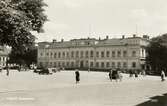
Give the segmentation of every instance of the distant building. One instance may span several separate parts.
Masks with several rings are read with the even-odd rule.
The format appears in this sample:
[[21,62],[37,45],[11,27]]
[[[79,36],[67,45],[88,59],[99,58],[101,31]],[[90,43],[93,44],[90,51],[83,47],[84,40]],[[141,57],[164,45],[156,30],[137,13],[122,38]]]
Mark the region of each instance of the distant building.
[[0,46],[0,66],[1,68],[6,66],[6,64],[8,56],[8,51],[6,47],[2,46]]
[[54,39],[53,42],[40,42],[38,45],[38,59],[37,59],[39,68],[40,67],[62,67],[72,69],[72,68],[87,69],[109,69],[113,68],[128,69],[144,69],[146,66],[145,62],[146,56],[146,47],[149,43],[148,36],[138,37],[136,35],[132,35],[134,36],[132,37],[125,38],[125,36],[121,36],[123,37],[118,39],[119,38],[109,39],[108,35],[105,39],[97,39],[93,38],[81,39],[73,39],[69,41],[64,41],[63,39],[59,42],[58,42]]

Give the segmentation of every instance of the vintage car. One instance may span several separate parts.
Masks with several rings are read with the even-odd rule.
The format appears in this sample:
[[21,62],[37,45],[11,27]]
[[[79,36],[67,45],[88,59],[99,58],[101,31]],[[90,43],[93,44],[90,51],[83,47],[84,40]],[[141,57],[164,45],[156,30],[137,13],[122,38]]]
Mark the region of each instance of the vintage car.
[[49,75],[53,73],[49,71],[49,68],[41,68],[40,70],[34,69],[34,73],[37,73],[41,75]]
[[112,79],[118,79],[118,71],[117,70],[113,70],[112,75]]

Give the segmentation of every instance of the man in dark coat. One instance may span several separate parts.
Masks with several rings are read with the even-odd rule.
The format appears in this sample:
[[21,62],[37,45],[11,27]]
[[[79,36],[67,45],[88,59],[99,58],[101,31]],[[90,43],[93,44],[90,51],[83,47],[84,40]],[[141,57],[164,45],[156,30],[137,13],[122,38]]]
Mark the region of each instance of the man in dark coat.
[[109,72],[109,78],[112,82],[112,71],[113,73],[112,68]]
[[80,79],[80,74],[78,70],[75,71],[76,80],[76,84],[79,83]]

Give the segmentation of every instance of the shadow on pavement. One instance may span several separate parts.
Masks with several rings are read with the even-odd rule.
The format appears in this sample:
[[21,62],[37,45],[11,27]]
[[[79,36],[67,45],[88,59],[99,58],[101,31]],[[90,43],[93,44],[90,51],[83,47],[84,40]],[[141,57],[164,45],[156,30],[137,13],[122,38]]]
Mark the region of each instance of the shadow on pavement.
[[161,96],[155,96],[150,98],[150,100],[137,105],[135,106],[167,106],[167,93],[165,94],[164,94]]

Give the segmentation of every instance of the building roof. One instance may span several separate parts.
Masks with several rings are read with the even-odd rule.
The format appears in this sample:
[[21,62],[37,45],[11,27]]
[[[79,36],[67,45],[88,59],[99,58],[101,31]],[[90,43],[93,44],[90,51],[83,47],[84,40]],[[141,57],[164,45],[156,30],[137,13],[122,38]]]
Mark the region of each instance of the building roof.
[[55,48],[70,47],[83,47],[98,46],[96,47],[103,46],[109,46],[107,45],[114,46],[123,46],[127,44],[130,44],[130,41],[134,39],[135,40],[139,39],[141,40],[148,41],[143,38],[139,37],[130,37],[128,38],[118,38],[108,39],[98,40],[94,38],[80,39],[73,39],[69,41],[65,41],[57,42],[56,41],[52,42],[40,42],[39,44],[39,48]]

